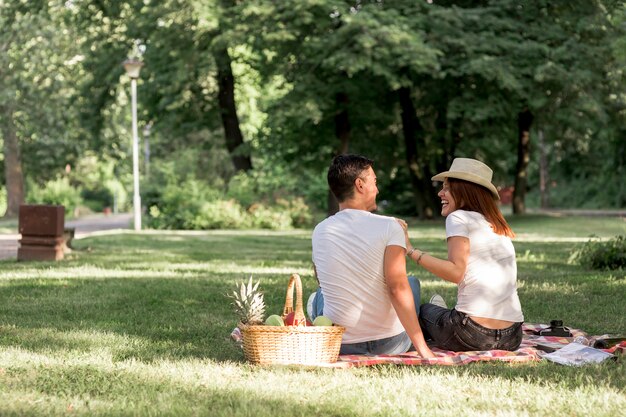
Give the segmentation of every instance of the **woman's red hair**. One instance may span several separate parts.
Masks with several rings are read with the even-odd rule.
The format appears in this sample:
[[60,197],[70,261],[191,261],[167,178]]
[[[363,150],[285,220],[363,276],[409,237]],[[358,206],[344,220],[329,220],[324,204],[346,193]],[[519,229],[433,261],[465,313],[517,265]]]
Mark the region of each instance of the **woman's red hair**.
[[477,212],[482,214],[491,225],[496,234],[506,236],[513,238],[515,235],[503,216],[498,207],[494,195],[486,188],[476,184],[463,180],[448,177],[447,179],[451,193],[456,203],[458,209]]

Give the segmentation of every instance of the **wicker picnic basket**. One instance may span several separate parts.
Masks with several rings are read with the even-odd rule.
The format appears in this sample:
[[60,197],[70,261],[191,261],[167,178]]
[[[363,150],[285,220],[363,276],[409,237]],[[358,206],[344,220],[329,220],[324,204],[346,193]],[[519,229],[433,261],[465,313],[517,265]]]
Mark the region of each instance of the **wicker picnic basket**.
[[[302,325],[294,326],[240,325],[243,338],[243,347],[245,358],[250,362],[256,364],[293,364],[316,365],[336,362],[339,352],[342,338],[345,328],[340,326],[308,326]],[[284,310],[282,315],[283,319],[293,311],[293,294],[294,286],[296,291],[295,322],[305,322],[302,298],[302,287],[301,280],[298,274],[292,274],[288,285]]]

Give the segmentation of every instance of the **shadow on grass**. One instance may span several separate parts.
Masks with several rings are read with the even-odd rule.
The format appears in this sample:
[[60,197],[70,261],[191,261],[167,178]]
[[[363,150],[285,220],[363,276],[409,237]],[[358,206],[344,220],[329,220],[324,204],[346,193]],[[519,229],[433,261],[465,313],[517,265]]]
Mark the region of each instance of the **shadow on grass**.
[[[122,339],[106,343],[116,359],[132,357],[143,360],[176,357],[205,357],[217,360],[241,360],[241,351],[230,342],[229,335],[238,321],[225,295],[235,288],[235,283],[254,275],[254,279],[260,279],[269,314],[282,312],[289,274],[299,269],[310,270],[310,239],[307,234],[248,235],[239,233],[203,234],[182,237],[174,233],[151,235],[115,235],[82,240],[77,245],[80,249],[92,248],[73,252],[62,262],[25,263],[5,262],[0,264],[0,326],[9,331],[0,332],[0,344],[25,346],[36,351],[48,351],[56,349],[75,349],[80,351],[99,348],[99,339],[108,340],[110,334],[118,335]],[[303,278],[306,294],[315,288],[314,280]]]
[[[209,358],[220,361],[242,359],[241,350],[230,341],[229,334],[238,322],[225,295],[234,288],[228,277],[213,277],[209,279],[190,278],[186,279],[75,279],[64,282],[18,280],[0,287],[0,346],[20,346],[35,352],[48,352],[58,350],[73,350],[85,352],[102,348],[110,352],[116,361],[131,358],[147,361],[163,358]],[[261,277],[269,312],[282,313],[287,277]]]

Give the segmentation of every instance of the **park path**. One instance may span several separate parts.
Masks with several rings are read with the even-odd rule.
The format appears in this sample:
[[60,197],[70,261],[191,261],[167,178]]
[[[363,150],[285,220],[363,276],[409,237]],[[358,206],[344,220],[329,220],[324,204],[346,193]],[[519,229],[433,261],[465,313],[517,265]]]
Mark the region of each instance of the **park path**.
[[[68,221],[65,223],[65,227],[71,227],[75,228],[75,238],[80,239],[102,231],[109,231],[125,229],[130,229],[133,215],[130,213],[124,213],[120,214],[114,214],[106,216],[102,215],[98,215],[86,216],[81,218]],[[12,234],[0,234],[0,260],[7,259],[17,259],[18,241],[22,236],[17,233]]]

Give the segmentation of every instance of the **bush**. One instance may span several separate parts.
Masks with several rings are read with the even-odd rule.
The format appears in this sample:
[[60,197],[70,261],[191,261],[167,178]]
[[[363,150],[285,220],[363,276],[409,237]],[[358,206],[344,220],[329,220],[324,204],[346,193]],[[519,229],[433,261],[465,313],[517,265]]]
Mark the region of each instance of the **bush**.
[[303,228],[312,226],[313,220],[311,210],[302,197],[297,197],[289,200],[278,199],[276,203],[278,207],[282,209],[287,213],[291,220],[291,226],[298,228]]
[[203,204],[200,210],[190,225],[192,229],[237,229],[246,228],[249,223],[246,213],[241,206],[235,200],[218,200],[211,202],[207,202]]
[[572,253],[570,260],[592,269],[608,269],[612,270],[626,268],[626,236],[621,235],[613,238],[607,241],[590,240],[584,244],[578,249]]
[[292,195],[283,188],[272,189],[271,185],[277,185],[277,181],[271,181],[274,177],[256,173],[240,173],[233,177],[226,192],[210,187],[190,174],[184,181],[179,181],[173,171],[171,176],[164,175],[165,187],[145,187],[143,197],[149,211],[147,226],[159,229],[234,229],[254,228],[280,230],[311,226],[313,217],[309,207],[301,197],[290,197],[278,198],[274,195]]
[[[273,166],[267,171],[254,171],[247,173],[240,172],[232,178],[228,185],[226,196],[239,202],[243,208],[246,208],[250,217],[249,225],[254,228],[271,229],[275,230],[308,227],[313,224],[313,215],[309,206],[302,197],[294,197],[295,190],[302,191],[298,186],[294,175],[288,175],[281,167]],[[326,198],[324,193],[323,197],[324,203]],[[303,181],[308,184],[312,181]]]
[[247,208],[252,206],[257,201],[259,197],[257,189],[256,180],[252,175],[244,172],[241,172],[232,177],[228,185],[228,189],[226,193],[226,197],[238,201],[242,206]]
[[113,207],[113,195],[109,189],[102,185],[100,185],[90,189],[82,189],[81,196],[84,201],[85,205],[95,212],[100,212],[106,207]]
[[28,203],[39,204],[64,205],[66,215],[72,215],[77,207],[82,204],[82,200],[79,189],[71,185],[67,177],[60,177],[49,181],[41,187],[31,183],[29,186],[29,191],[26,199]]
[[269,207],[262,204],[253,204],[248,211],[251,218],[251,226],[255,228],[278,230],[292,229],[292,221],[289,213],[285,210],[275,207]]
[[171,181],[163,188],[160,196],[153,196],[149,203],[149,209],[148,226],[160,229],[195,229],[198,222],[198,216],[201,212],[205,203],[217,200],[219,199],[219,193],[195,178],[189,177],[180,183]]
[[[69,174],[69,178],[71,183],[81,190],[81,196],[85,205],[95,212],[101,212],[105,207],[116,208],[120,211],[123,211],[131,207],[128,203],[127,192],[119,176],[116,172],[117,161],[107,156],[100,156],[89,150],[79,159],[75,163],[75,167]],[[130,174],[128,174],[128,179],[129,187],[132,193],[132,184]]]

